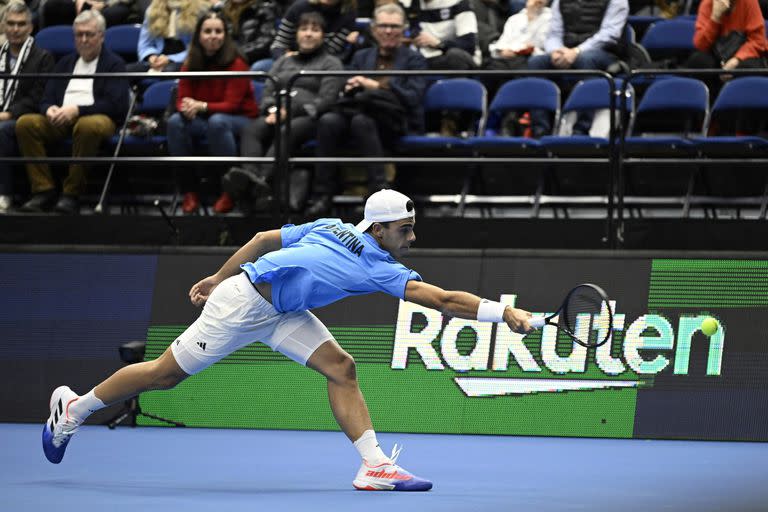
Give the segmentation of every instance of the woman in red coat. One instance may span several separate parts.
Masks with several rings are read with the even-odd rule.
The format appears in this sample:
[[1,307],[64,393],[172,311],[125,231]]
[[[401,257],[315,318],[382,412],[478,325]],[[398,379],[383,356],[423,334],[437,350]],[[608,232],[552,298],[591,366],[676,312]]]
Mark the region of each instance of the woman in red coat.
[[[213,156],[238,156],[237,142],[240,132],[259,112],[254,96],[253,84],[247,76],[241,78],[179,79],[176,107],[178,111],[169,118],[167,126],[168,149],[171,156],[190,156],[195,154],[194,148],[207,141],[208,153]],[[227,24],[219,12],[209,11],[198,20],[188,54],[180,71],[249,71],[249,67],[228,33]],[[200,206],[198,193],[194,189],[197,185],[188,178],[199,178],[188,172],[181,174],[185,194],[182,206],[184,213],[194,213]]]

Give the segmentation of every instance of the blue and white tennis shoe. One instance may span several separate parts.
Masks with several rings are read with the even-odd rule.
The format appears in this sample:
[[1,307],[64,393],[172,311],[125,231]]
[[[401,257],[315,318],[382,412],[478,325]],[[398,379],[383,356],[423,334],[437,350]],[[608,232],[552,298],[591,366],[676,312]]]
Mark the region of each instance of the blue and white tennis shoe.
[[62,460],[67,446],[73,434],[77,431],[79,424],[68,415],[68,408],[71,403],[80,397],[67,386],[60,386],[53,391],[50,401],[50,406],[51,414],[44,426],[42,433],[42,444],[44,453],[47,459],[52,463],[57,464]]
[[429,491],[432,487],[432,482],[414,475],[396,464],[401,448],[395,445],[389,461],[378,465],[370,465],[364,460],[352,485],[358,490],[379,491]]

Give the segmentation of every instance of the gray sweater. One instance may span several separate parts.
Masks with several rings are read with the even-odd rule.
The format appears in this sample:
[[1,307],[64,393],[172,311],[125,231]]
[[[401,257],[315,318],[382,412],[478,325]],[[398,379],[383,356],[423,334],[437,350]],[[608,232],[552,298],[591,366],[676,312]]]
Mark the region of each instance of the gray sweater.
[[[326,77],[312,76],[299,78],[293,83],[291,102],[291,116],[297,117],[308,115],[314,117],[324,112],[337,100],[338,94],[345,82],[345,77]],[[270,74],[277,78],[281,89],[287,86],[288,79],[300,71],[343,71],[343,65],[337,57],[329,54],[322,47],[317,51],[311,54],[299,54],[280,57],[270,69]],[[265,112],[271,107],[275,105],[275,84],[267,79],[262,98],[261,111]]]

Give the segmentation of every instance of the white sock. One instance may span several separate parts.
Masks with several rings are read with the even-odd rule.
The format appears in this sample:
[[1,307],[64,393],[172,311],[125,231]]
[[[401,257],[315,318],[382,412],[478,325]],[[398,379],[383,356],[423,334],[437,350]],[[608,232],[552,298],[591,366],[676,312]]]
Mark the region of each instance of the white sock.
[[361,456],[368,464],[375,465],[381,464],[389,461],[389,459],[381,449],[377,440],[375,432],[372,430],[366,430],[353,444],[360,454]]
[[95,396],[93,389],[86,394],[80,397],[69,406],[68,413],[70,417],[81,423],[92,413],[107,406],[100,399]]

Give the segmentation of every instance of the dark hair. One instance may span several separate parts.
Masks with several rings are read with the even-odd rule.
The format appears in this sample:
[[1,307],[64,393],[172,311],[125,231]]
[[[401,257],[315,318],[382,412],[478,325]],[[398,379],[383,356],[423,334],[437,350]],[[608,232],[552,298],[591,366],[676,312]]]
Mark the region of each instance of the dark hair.
[[[185,64],[188,71],[205,71],[211,68],[227,68],[238,57],[243,58],[241,53],[230,34],[230,26],[227,19],[221,12],[212,9],[205,12],[197,21],[192,39],[189,48]],[[204,22],[210,19],[216,19],[221,20],[224,28],[224,41],[222,46],[217,53],[210,57],[206,55],[200,43],[200,35]]]
[[314,25],[319,26],[322,31],[325,32],[326,24],[325,18],[319,13],[314,11],[310,11],[302,14],[299,18],[297,25],[297,29],[307,25]]

